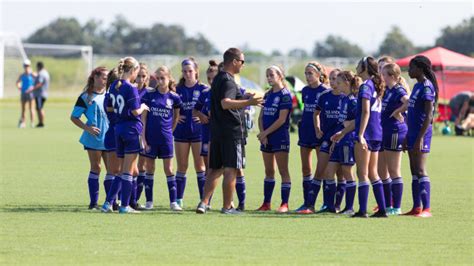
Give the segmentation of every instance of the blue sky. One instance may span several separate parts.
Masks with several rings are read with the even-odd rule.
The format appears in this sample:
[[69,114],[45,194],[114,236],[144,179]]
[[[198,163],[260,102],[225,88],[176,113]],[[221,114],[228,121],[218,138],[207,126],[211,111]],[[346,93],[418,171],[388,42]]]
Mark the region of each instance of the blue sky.
[[276,49],[286,53],[291,49],[296,47],[312,51],[315,40],[324,40],[328,34],[339,35],[359,45],[368,53],[375,52],[392,25],[397,25],[415,45],[432,45],[444,26],[457,24],[473,15],[473,1],[401,1],[397,2],[379,1],[291,1],[196,1],[150,1],[146,0],[134,1],[85,0],[81,1],[44,1],[0,0],[0,12],[1,16],[0,27],[4,32],[13,32],[25,37],[57,17],[75,17],[82,23],[92,18],[100,19],[107,25],[120,13],[137,26],[146,27],[158,22],[166,24],[181,24],[190,36],[201,32],[222,51],[231,46],[241,46],[245,44],[252,48],[268,52]]

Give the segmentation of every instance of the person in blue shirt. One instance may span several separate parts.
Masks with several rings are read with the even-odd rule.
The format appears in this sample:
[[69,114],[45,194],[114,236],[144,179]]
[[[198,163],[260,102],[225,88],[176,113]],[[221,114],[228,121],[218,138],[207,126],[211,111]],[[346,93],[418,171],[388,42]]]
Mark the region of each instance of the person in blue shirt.
[[119,210],[120,213],[133,213],[137,212],[129,206],[130,196],[132,191],[133,181],[132,175],[136,166],[139,152],[142,150],[142,143],[140,137],[143,127],[140,116],[143,111],[148,110],[148,108],[145,104],[141,104],[138,90],[132,83],[136,78],[140,69],[138,61],[132,57],[127,57],[120,60],[118,68],[119,76],[119,80],[113,83],[109,91],[111,99],[107,108],[108,111],[113,109],[117,114],[117,118],[115,127],[116,141],[116,149],[117,157],[122,158],[121,168],[122,174],[120,178],[116,177],[108,194],[105,202],[102,207],[102,212],[108,212],[112,211],[111,204],[121,186],[121,206]]
[[259,117],[259,128],[260,132],[257,136],[261,144],[261,149],[265,168],[264,191],[264,200],[262,205],[258,209],[258,211],[271,211],[271,199],[275,183],[275,161],[282,179],[281,188],[281,192],[282,200],[277,212],[286,214],[289,210],[288,205],[291,187],[291,180],[288,168],[288,163],[290,145],[289,128],[289,117],[292,106],[292,103],[290,91],[286,88],[284,81],[285,77],[282,69],[277,66],[270,66],[266,71],[267,81],[271,87],[264,97],[264,104]]
[[414,86],[409,98],[407,121],[408,129],[405,149],[409,151],[410,167],[413,176],[412,185],[413,207],[406,215],[412,215],[425,218],[431,217],[430,198],[431,185],[426,168],[427,160],[431,145],[433,114],[438,99],[439,91],[436,76],[432,68],[431,61],[425,56],[419,55],[410,60],[408,73],[411,79],[416,79],[417,83]]
[[300,146],[300,155],[302,166],[303,192],[304,204],[295,211],[301,214],[306,214],[313,213],[314,206],[311,206],[308,200],[311,189],[311,184],[313,179],[312,172],[312,153],[314,149],[316,152],[316,156],[318,158],[321,141],[316,136],[314,125],[314,114],[318,100],[321,94],[329,90],[327,86],[328,80],[324,66],[315,61],[312,61],[307,64],[305,68],[305,75],[308,85],[302,89],[302,97],[304,105],[303,114],[298,126],[298,146]]
[[30,124],[33,128],[34,120],[33,101],[33,97],[32,90],[34,86],[34,80],[35,78],[32,72],[30,64],[30,60],[25,60],[23,65],[24,71],[19,77],[16,83],[17,88],[20,90],[21,95],[20,99],[21,105],[21,116],[18,125],[19,128],[24,128],[26,123],[25,122],[25,116],[26,106],[28,103],[28,110],[30,117]]
[[[71,115],[71,121],[78,127],[84,130],[79,141],[84,147],[88,154],[90,165],[90,170],[88,178],[89,195],[90,197],[89,209],[98,209],[99,183],[100,167],[102,158],[105,162],[105,152],[104,139],[109,125],[103,103],[105,98],[106,85],[108,72],[105,67],[98,67],[92,71],[88,79],[84,92],[78,97]],[[84,115],[86,118],[86,123],[82,122],[80,118]]]
[[201,138],[202,134],[201,129],[202,125],[198,117],[192,115],[193,109],[201,94],[208,87],[199,81],[199,69],[196,62],[193,58],[189,58],[182,61],[181,65],[182,71],[182,76],[176,88],[176,93],[181,97],[182,103],[180,114],[180,119],[173,133],[174,137],[176,153],[177,167],[176,179],[177,185],[177,203],[183,208],[183,200],[186,183],[186,174],[188,166],[189,155],[191,150],[195,168],[200,199],[202,199],[203,191],[206,178],[205,165],[201,155],[201,149],[202,143]]
[[157,80],[157,86],[153,90],[146,92],[141,101],[149,106],[150,111],[145,111],[142,115],[144,126],[142,136],[145,148],[142,154],[145,158],[146,172],[145,183],[146,209],[150,209],[153,205],[153,193],[155,166],[155,160],[158,158],[163,160],[163,169],[166,176],[168,188],[171,211],[182,211],[182,209],[177,203],[176,179],[173,170],[172,160],[174,156],[173,147],[173,131],[178,123],[180,108],[182,103],[180,98],[175,92],[175,82],[169,70],[166,66],[161,66],[154,72]]

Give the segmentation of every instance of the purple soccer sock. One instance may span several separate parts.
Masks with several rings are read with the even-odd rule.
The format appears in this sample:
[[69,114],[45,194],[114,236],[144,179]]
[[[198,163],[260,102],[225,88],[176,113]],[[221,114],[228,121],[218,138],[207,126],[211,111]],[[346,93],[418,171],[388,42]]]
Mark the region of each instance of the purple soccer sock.
[[137,191],[136,198],[137,202],[138,202],[140,198],[144,188],[144,183],[145,177],[146,175],[144,171],[140,171],[138,176],[137,179]]
[[264,203],[271,203],[271,200],[273,192],[275,186],[275,182],[274,178],[266,177],[265,176],[264,183]]
[[309,193],[308,202],[308,206],[306,207],[314,207],[320,190],[322,181],[317,179],[313,178],[311,185],[311,190]]
[[393,208],[401,208],[401,204],[403,192],[403,182],[402,177],[396,177],[392,178],[392,184],[391,188],[392,190],[393,204]]
[[386,209],[392,207],[392,190],[391,188],[392,184],[392,180],[390,177],[385,180],[382,181],[383,185],[384,197],[385,201],[385,205]]
[[239,201],[239,205],[241,204],[245,204],[246,194],[246,188],[245,177],[243,176],[238,176],[236,180],[236,193]]
[[412,194],[413,204],[413,208],[419,208],[421,207],[421,203],[420,192],[418,176],[414,175],[412,177]]
[[169,175],[171,176],[167,176],[167,184],[169,195],[170,204],[171,203],[176,202],[177,196],[177,190],[176,179],[174,175]]
[[346,204],[345,209],[348,210],[353,210],[353,205],[355,197],[356,191],[356,187],[357,185],[355,181],[347,181],[346,188],[346,201],[345,199]]
[[386,212],[386,207],[384,195],[383,184],[381,180],[379,179],[373,182],[372,183],[373,193],[375,197],[378,207],[380,212]]
[[129,206],[129,200],[131,195],[132,189],[133,176],[127,173],[123,173],[121,178],[122,184],[121,203],[121,207],[125,207]]
[[369,191],[369,182],[367,181],[362,181],[364,182],[359,182],[358,187],[358,191],[359,207],[359,211],[363,213],[367,213],[367,206]]
[[130,198],[130,204],[134,206],[136,206],[137,202],[137,198],[136,200],[137,194],[137,178],[135,175],[132,180],[132,188]]
[[177,199],[183,199],[185,189],[186,185],[186,173],[177,172],[176,174],[177,192]]
[[338,181],[337,183],[335,199],[335,207],[339,210],[346,190],[346,181]]
[[91,171],[89,174],[88,179],[88,187],[90,199],[90,206],[92,206],[97,205],[98,201],[99,193],[99,174],[95,173]]
[[110,174],[106,174],[106,175],[103,182],[106,198],[112,186],[112,184],[115,178],[115,176]]
[[419,188],[421,201],[423,205],[423,210],[428,209],[430,209],[430,180],[428,176],[421,176],[419,179]]
[[335,211],[335,203],[336,185],[336,181],[334,180],[326,180],[326,184],[327,188],[326,197],[327,197],[325,201],[327,208],[331,211]]
[[198,172],[196,173],[197,179],[199,194],[201,201],[203,196],[204,191],[204,187],[206,179],[206,175],[205,172]]
[[282,182],[281,187],[281,194],[282,204],[288,204],[291,188],[291,182]]
[[106,201],[110,203],[110,204],[114,204],[114,203],[117,198],[118,191],[121,191],[121,186],[122,182],[121,180],[121,176],[115,176],[114,181],[113,179],[112,185],[107,196]]
[[153,196],[154,178],[154,174],[147,173],[145,176],[144,184],[144,188],[145,192],[146,202],[153,202]]
[[309,196],[309,194],[311,190],[312,175],[307,175],[309,176],[304,176],[303,179],[302,183],[303,187],[304,205],[304,206],[308,206],[309,200],[308,202]]

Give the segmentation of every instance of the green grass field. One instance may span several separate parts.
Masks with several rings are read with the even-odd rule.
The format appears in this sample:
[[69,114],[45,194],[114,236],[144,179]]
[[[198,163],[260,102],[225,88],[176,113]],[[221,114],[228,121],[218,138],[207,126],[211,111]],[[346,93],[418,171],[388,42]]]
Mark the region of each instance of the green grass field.
[[[46,103],[47,120],[45,129],[16,129],[20,105],[15,101],[0,101],[0,264],[216,264],[424,264],[473,264],[473,258],[473,149],[474,139],[466,137],[434,137],[428,167],[432,184],[432,202],[433,218],[393,217],[386,219],[352,219],[335,215],[313,215],[309,216],[265,214],[249,211],[241,216],[225,216],[216,211],[221,205],[221,192],[220,187],[213,200],[214,211],[204,215],[196,215],[193,210],[198,202],[195,173],[189,168],[185,203],[186,211],[178,214],[169,212],[165,177],[158,166],[155,181],[155,210],[137,215],[104,214],[87,210],[88,200],[87,184],[88,164],[87,155],[78,141],[81,131],[68,120],[73,103]],[[257,208],[263,197],[263,173],[262,162],[255,135],[249,137],[246,177],[247,183],[247,206],[249,210]],[[302,201],[299,155],[295,134],[293,134],[290,167],[294,183],[289,206],[296,209]],[[403,162],[403,175],[405,179],[403,210],[411,208],[410,177],[406,155]],[[279,181],[274,192],[274,207],[280,202]],[[100,202],[104,201],[104,192],[101,186]],[[375,204],[371,192],[370,207]]]

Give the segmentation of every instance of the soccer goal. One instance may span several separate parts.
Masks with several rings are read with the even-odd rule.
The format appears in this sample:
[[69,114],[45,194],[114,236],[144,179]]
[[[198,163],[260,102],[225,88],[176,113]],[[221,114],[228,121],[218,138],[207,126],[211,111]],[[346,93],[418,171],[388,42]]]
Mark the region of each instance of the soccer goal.
[[32,64],[33,71],[36,71],[36,63],[42,61],[44,65],[51,77],[49,89],[49,95],[53,97],[69,97],[78,95],[84,87],[88,75],[91,71],[93,67],[93,50],[91,46],[75,45],[64,45],[23,43],[17,35],[13,34],[0,34],[0,97],[9,98],[19,95],[15,85],[16,80],[23,70],[22,66],[24,59],[29,59]]

